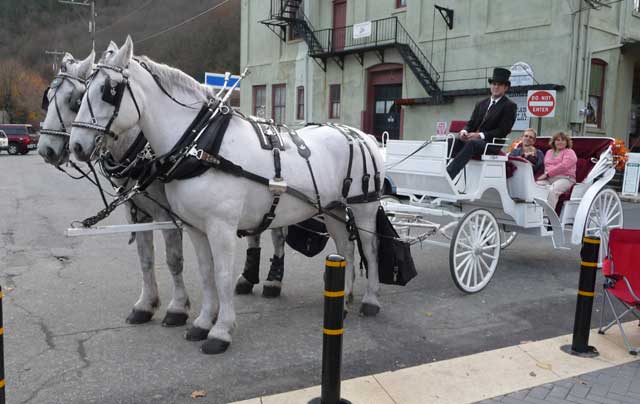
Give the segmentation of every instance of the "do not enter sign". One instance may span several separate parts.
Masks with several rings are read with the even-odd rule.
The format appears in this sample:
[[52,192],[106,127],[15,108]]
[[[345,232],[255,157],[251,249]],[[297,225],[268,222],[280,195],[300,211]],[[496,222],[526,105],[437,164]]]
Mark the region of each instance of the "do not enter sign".
[[527,115],[531,117],[537,117],[542,118],[555,116],[556,96],[556,90],[529,90],[527,98]]

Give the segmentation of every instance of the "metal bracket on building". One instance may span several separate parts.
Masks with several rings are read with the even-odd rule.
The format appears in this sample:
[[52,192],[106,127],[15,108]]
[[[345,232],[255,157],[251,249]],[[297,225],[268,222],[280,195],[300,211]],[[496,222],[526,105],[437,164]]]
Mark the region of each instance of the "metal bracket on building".
[[340,56],[338,57],[333,57],[334,60],[340,68],[342,70],[344,70],[344,56]]
[[313,58],[313,59],[324,72],[326,72],[326,61],[327,60],[323,59],[318,60],[317,58]]
[[433,6],[439,11],[439,12],[450,30],[453,29],[453,22],[454,10],[436,5]]
[[362,53],[355,53],[354,55],[355,57],[361,65],[362,66],[363,66],[364,58],[364,54]]
[[375,52],[378,57],[379,58],[381,63],[384,63],[384,49],[376,49]]

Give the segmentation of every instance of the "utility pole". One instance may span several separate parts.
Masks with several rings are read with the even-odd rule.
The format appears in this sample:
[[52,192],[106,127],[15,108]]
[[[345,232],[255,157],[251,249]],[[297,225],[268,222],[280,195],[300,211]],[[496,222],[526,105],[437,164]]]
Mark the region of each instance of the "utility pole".
[[66,52],[56,50],[52,51],[45,50],[45,54],[54,56],[53,57],[53,62],[52,67],[54,74],[57,73],[58,67],[58,58],[64,56]]
[[95,8],[95,0],[86,0],[82,1],[68,0],[58,0],[59,3],[66,4],[84,6],[89,6],[91,9],[91,17],[89,30],[91,34],[92,49],[95,53],[95,34],[96,30],[95,25],[95,15],[96,17]]

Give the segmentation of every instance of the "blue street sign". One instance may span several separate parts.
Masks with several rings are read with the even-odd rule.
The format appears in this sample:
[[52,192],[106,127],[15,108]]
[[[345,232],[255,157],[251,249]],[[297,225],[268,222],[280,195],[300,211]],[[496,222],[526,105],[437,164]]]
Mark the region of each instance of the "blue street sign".
[[[215,73],[205,72],[205,84],[211,86],[215,87],[220,88],[224,85],[224,74],[219,73]],[[239,80],[240,76],[236,75],[232,75],[229,80],[227,87],[230,88]],[[236,88],[238,90],[240,86],[239,84]]]

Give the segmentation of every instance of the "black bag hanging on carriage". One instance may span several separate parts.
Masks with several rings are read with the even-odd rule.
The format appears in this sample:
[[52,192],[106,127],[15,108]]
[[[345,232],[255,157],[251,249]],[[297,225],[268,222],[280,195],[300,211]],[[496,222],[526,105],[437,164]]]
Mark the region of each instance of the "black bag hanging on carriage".
[[378,234],[378,265],[379,279],[380,283],[398,285],[404,286],[413,278],[417,275],[417,273],[413,259],[411,255],[410,244],[400,239],[398,234],[386,215],[384,210],[381,205],[378,209],[376,220],[376,230]]
[[324,223],[312,218],[294,225],[288,226],[288,233],[286,239],[287,244],[292,248],[297,251],[308,257],[313,257],[322,251],[325,247],[328,241],[326,226]]

